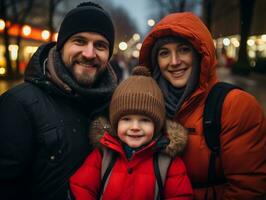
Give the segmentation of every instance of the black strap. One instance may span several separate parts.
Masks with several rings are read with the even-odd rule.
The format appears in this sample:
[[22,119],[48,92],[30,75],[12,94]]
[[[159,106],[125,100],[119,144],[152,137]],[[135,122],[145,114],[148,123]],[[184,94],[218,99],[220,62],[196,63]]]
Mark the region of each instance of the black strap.
[[162,178],[160,172],[158,161],[159,155],[159,153],[155,153],[153,157],[153,162],[154,170],[156,178],[157,184],[158,184],[159,192],[158,190],[159,194],[158,196],[157,194],[157,199],[159,200],[163,200],[163,183]]
[[67,194],[67,199],[65,200],[74,200],[75,199],[70,189],[68,189]]
[[[231,90],[236,89],[240,89],[240,88],[234,85],[227,83],[223,82],[219,82],[214,85],[209,94],[206,100],[204,109],[203,118],[203,127],[205,139],[207,145],[211,152],[209,163],[208,174],[208,184],[212,185],[213,189],[214,200],[215,198],[216,200],[216,193],[214,189],[214,184],[216,181],[216,168],[215,164],[216,162],[216,158],[220,153],[220,141],[221,123],[221,119],[223,103],[226,96]],[[205,197],[206,200],[208,197],[208,192],[206,192]]]
[[203,118],[203,122],[204,134],[206,142],[210,150],[218,154],[219,154],[220,148],[220,140],[219,135],[221,131],[221,120],[222,108],[224,100],[226,96],[231,90],[236,89],[241,89],[236,86],[228,83],[222,82],[218,82],[218,83],[214,85],[209,94],[205,103]]
[[227,183],[227,179],[224,177],[220,179],[216,179],[214,183],[210,183],[204,182],[206,183],[197,182],[193,182],[191,183],[193,188],[198,189],[207,188],[209,187],[222,185]]
[[[105,171],[100,184],[99,195],[97,199],[99,199],[97,200],[101,199],[101,196],[103,192],[106,182],[109,176],[112,169],[113,168],[116,161],[117,155],[113,150],[111,153],[111,159],[109,164],[106,170]],[[103,158],[104,160],[104,157]]]
[[[164,185],[164,181],[166,177],[167,170],[171,162],[171,158],[167,156],[165,156],[161,155],[158,151],[158,153],[155,153],[153,157],[153,163],[155,174],[156,179],[158,186],[158,194],[154,194],[157,195],[157,200],[163,200]],[[117,157],[117,155],[114,151],[110,151],[110,149],[107,153],[104,148],[103,155],[103,159],[107,159],[106,160],[110,159],[107,164],[108,164],[107,168],[101,170],[105,170],[103,173],[102,180],[101,180],[99,192],[98,197],[97,199],[100,200],[105,188],[106,182],[116,161]],[[110,154],[107,154],[108,152],[111,153],[111,160],[110,158]],[[159,163],[162,162],[161,164]]]

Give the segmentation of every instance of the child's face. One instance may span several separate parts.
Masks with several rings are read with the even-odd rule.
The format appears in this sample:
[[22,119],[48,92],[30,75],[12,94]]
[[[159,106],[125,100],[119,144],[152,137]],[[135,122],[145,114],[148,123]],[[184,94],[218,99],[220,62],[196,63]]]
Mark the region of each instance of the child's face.
[[137,148],[143,145],[148,143],[152,140],[154,132],[154,124],[152,120],[150,118],[143,115],[126,115],[121,118],[118,122],[118,128],[117,132],[120,139],[122,141],[132,148]]

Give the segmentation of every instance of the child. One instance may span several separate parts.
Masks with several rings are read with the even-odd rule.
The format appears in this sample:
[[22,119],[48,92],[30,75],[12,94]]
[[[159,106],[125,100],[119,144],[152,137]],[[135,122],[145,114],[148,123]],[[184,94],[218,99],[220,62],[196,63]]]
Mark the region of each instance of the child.
[[[190,182],[187,176],[185,167],[182,160],[175,156],[184,148],[187,137],[183,128],[179,125],[172,122],[165,125],[169,140],[162,134],[162,128],[165,122],[165,109],[163,96],[156,82],[150,77],[149,71],[145,68],[140,66],[135,68],[131,77],[121,83],[114,92],[110,105],[110,120],[112,131],[105,131],[104,135],[99,139],[100,147],[95,148],[78,171],[70,178],[70,186],[74,197],[78,200],[94,200],[99,198],[111,200],[116,199],[126,200],[130,199],[135,200],[148,200],[157,199],[156,178],[154,167],[154,157],[158,152],[171,156],[172,160],[167,171],[164,183],[164,187],[161,198],[166,199],[174,199],[183,200],[192,199],[192,190]],[[100,191],[103,156],[103,148],[113,152],[117,155],[116,160],[107,179],[102,194]],[[106,123],[101,123],[102,119],[95,124],[101,129],[101,124],[106,125]],[[89,137],[98,137],[91,133]],[[167,145],[164,141],[168,141]]]

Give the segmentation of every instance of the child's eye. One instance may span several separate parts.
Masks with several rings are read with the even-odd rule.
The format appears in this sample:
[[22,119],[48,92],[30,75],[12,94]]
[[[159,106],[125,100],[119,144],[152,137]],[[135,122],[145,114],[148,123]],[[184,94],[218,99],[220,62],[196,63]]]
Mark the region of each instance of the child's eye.
[[141,120],[139,121],[146,122],[152,122],[151,119],[147,118],[141,118]]
[[119,120],[124,121],[129,121],[131,119],[128,117],[123,117]]

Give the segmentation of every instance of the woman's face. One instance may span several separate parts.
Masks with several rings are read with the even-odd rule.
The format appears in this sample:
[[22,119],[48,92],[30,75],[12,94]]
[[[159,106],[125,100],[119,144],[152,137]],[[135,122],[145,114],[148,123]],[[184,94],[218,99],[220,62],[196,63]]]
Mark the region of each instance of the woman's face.
[[164,45],[160,48],[157,55],[157,59],[159,66],[161,72],[164,78],[170,82],[173,86],[177,88],[181,88],[185,86],[186,85],[191,74],[193,63],[193,50],[192,46],[186,43],[180,42],[172,42]]

